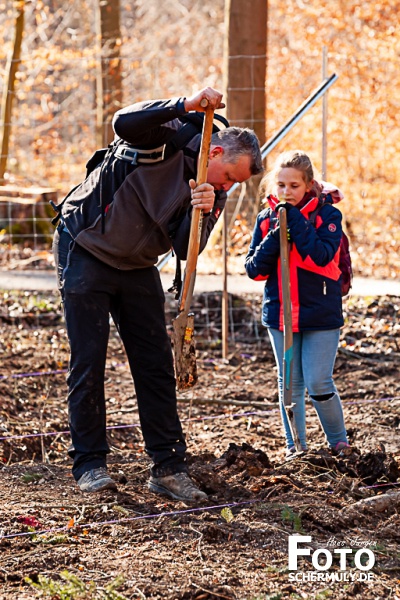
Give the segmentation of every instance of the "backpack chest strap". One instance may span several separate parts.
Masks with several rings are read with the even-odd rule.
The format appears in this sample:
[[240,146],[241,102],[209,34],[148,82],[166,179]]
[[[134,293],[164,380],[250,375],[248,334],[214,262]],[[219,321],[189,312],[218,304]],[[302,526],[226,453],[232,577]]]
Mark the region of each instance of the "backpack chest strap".
[[165,155],[166,144],[149,150],[137,149],[127,144],[119,144],[116,149],[114,155],[118,158],[127,162],[133,165],[142,164],[149,164],[164,161]]

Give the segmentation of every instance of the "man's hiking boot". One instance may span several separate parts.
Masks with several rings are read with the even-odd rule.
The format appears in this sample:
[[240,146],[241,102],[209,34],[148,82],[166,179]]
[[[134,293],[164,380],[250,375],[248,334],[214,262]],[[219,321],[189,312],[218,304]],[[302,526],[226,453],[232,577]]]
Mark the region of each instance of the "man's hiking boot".
[[181,472],[176,474],[159,477],[151,476],[148,485],[149,489],[153,492],[160,494],[166,495],[173,499],[191,503],[194,502],[201,502],[207,500],[208,496],[205,493],[198,489],[189,477],[187,473]]
[[117,491],[117,486],[115,481],[109,476],[105,467],[98,467],[90,470],[84,473],[79,479],[77,483],[82,492],[95,492],[102,491],[107,489]]

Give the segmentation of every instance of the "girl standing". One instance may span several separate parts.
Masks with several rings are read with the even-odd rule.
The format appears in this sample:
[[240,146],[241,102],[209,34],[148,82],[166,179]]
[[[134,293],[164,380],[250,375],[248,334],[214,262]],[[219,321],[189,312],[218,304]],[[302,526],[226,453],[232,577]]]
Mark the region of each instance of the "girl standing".
[[[280,268],[280,251],[278,209],[282,206],[286,207],[290,251],[289,255],[293,334],[293,349],[292,398],[295,421],[302,449],[306,451],[305,391],[307,391],[316,410],[330,448],[335,453],[345,453],[349,447],[340,398],[333,380],[333,370],[336,357],[341,327],[343,323],[341,285],[341,272],[339,268],[339,248],[342,235],[341,212],[332,205],[343,197],[337,189],[332,194],[324,195],[322,185],[315,181],[312,164],[308,156],[303,151],[288,151],[279,156],[272,171],[265,176],[261,184],[268,191],[274,191],[277,197],[267,196],[268,207],[261,211],[257,218],[245,265],[248,276],[256,280],[266,280],[262,312],[262,324],[267,327],[278,369],[278,384],[281,413],[285,432],[288,458],[296,452],[283,402],[283,313]],[[314,210],[318,212],[313,225],[309,218]]]

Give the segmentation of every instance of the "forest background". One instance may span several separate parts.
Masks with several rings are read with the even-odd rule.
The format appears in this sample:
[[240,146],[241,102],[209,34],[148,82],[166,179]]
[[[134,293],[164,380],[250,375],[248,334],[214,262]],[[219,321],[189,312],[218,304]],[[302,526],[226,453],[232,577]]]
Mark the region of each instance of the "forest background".
[[[346,196],[341,207],[351,241],[355,271],[361,275],[397,278],[400,270],[399,160],[398,110],[400,101],[399,34],[397,26],[400,2],[384,0],[374,3],[357,0],[340,0],[334,3],[312,0],[271,0],[268,4],[266,90],[266,139],[273,135],[322,81],[323,52],[327,55],[328,74],[337,73],[338,79],[329,91],[327,135],[327,179],[339,185]],[[36,185],[56,187],[61,197],[84,176],[84,165],[96,147],[96,68],[100,52],[96,34],[96,0],[38,0],[25,2],[25,20],[21,59],[17,75],[6,182],[23,186]],[[156,0],[125,0],[120,3],[121,38],[118,42],[121,62],[121,104],[125,105],[144,99],[188,95],[207,84],[223,90],[224,14],[224,0],[177,0],[160,3]],[[321,171],[322,139],[322,104],[320,100],[277,146],[267,159],[269,166],[279,152],[289,148],[302,148],[310,154],[317,169]],[[0,1],[0,86],[4,86],[8,58],[12,49],[17,1]],[[245,252],[259,202],[256,191],[250,190],[232,233],[236,253]]]

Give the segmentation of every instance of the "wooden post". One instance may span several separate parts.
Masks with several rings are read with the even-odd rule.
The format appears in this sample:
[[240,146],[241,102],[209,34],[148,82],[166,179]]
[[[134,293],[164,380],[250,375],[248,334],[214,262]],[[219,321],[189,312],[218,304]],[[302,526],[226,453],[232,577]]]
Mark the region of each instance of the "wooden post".
[[96,82],[96,145],[99,147],[108,145],[113,139],[114,135],[111,123],[113,115],[122,105],[122,79],[120,53],[121,42],[120,21],[120,0],[98,0],[96,6],[95,24],[98,49],[98,60]]
[[[327,177],[327,121],[328,99],[328,93],[325,93],[322,100],[322,162],[321,160],[322,167],[321,171],[322,179],[326,181]],[[323,48],[322,75],[323,82],[327,77],[327,49],[325,45]]]
[[266,99],[265,88],[267,57],[267,0],[225,0],[225,36],[224,59],[224,94],[227,107],[227,116],[232,125],[254,129],[262,145],[266,138],[265,126],[266,122]]
[[[224,55],[224,99],[227,106],[227,117],[231,125],[254,129],[262,145],[266,138],[266,96],[265,89],[267,58],[267,24],[268,0],[225,0],[225,32]],[[229,233],[228,222],[227,205],[224,212],[223,226],[224,230],[223,254],[224,276],[222,302],[222,351],[225,358],[228,352],[228,309],[227,274],[227,258]]]
[[10,135],[11,131],[12,107],[14,98],[16,74],[21,60],[21,48],[24,26],[24,17],[25,1],[19,0],[14,3],[17,13],[15,24],[15,29],[13,46],[13,50],[8,62],[7,69],[7,76],[5,80],[1,108],[2,133],[0,163],[0,183],[4,183],[4,176],[8,159]]

